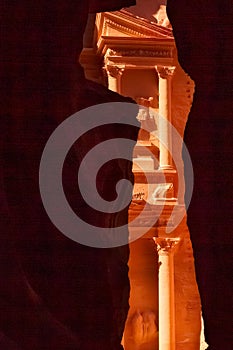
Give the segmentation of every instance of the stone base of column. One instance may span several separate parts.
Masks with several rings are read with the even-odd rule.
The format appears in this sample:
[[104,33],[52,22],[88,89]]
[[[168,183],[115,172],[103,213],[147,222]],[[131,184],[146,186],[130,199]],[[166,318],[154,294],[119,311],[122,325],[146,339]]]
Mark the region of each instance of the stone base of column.
[[168,170],[174,170],[174,167],[171,165],[160,165],[159,168],[159,170],[162,170],[160,171],[165,170],[163,171]]

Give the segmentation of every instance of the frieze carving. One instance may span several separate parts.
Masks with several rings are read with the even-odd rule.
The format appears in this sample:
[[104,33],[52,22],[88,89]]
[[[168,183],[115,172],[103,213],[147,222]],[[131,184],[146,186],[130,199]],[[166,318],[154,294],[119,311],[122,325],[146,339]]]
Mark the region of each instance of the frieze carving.
[[145,196],[145,192],[137,192],[133,194],[133,200],[135,201],[136,200],[140,200],[140,201],[144,200]]
[[124,56],[131,57],[156,57],[171,58],[173,57],[171,49],[165,49],[164,48],[160,49],[151,50],[145,49],[128,49],[114,50],[112,49],[108,51],[108,55],[111,56],[119,56],[126,57]]
[[156,69],[158,73],[160,78],[165,79],[166,79],[173,76],[174,72],[176,67],[174,66],[156,66]]

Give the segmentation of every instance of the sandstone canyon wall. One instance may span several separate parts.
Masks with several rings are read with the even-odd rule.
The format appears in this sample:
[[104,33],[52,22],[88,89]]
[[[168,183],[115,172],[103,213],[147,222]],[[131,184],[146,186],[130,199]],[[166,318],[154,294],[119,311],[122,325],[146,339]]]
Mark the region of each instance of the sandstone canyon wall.
[[[27,0],[22,1],[0,1],[1,23],[1,64],[0,68],[1,82],[1,207],[1,241],[0,250],[1,272],[0,302],[1,314],[0,327],[1,331],[0,344],[1,349],[8,350],[18,349],[25,350],[80,349],[99,350],[122,349],[121,340],[128,308],[129,287],[127,262],[128,258],[128,246],[109,249],[97,249],[79,244],[62,235],[50,221],[43,207],[40,196],[38,175],[41,155],[48,138],[61,121],[83,108],[106,102],[132,101],[85,79],[81,66],[77,64],[81,49],[88,12],[120,9],[123,6],[132,5],[135,1],[48,1],[40,0],[35,3]],[[125,130],[124,126],[114,127],[110,126],[100,128],[80,138],[77,145],[71,150],[64,167],[63,182],[67,197],[75,210],[84,220],[92,219],[93,225],[110,228],[127,223],[127,207],[118,215],[93,215],[85,204],[76,186],[76,173],[82,157],[87,152],[90,145],[94,146],[107,138],[123,136],[136,140],[138,131],[137,127]],[[108,163],[104,169],[98,183],[104,197],[111,201],[115,193],[115,185],[122,176],[132,181],[131,161],[117,161],[113,164]],[[85,179],[87,185],[91,174],[87,172]],[[128,117],[134,120],[137,114],[135,109],[135,114]]]
[[233,7],[231,1],[201,1],[189,2],[182,0],[173,1],[168,0],[167,10],[173,29],[177,47],[179,61],[184,70],[191,76],[195,83],[195,89],[194,100],[185,131],[185,142],[191,154],[194,170],[194,191],[191,204],[188,210],[188,221],[194,253],[197,280],[201,298],[206,340],[210,350],[231,349],[233,344],[231,327],[232,321],[232,262],[232,138],[232,43],[233,36],[232,23]]

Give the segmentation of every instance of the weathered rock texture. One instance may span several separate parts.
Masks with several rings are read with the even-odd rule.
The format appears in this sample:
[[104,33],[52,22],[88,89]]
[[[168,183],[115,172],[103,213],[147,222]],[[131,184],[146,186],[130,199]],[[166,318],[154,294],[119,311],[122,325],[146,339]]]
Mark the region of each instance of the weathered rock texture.
[[232,98],[232,42],[233,36],[232,23],[233,7],[231,1],[197,1],[193,2],[182,0],[173,1],[168,1],[167,12],[173,28],[178,50],[179,63],[195,82],[195,92],[193,104],[185,132],[185,142],[191,154],[195,177],[193,197],[188,212],[188,220],[194,252],[196,274],[201,298],[206,340],[210,350],[231,349],[233,344],[231,327],[232,323],[232,263],[232,195]]
[[[128,247],[105,249],[98,249],[82,246],[66,238],[52,224],[46,214],[40,198],[38,178],[40,158],[47,139],[60,122],[77,111],[89,106],[110,101],[132,101],[86,80],[81,67],[77,63],[82,47],[82,38],[89,10],[96,11],[118,9],[122,6],[131,5],[134,1],[49,1],[40,0],[34,3],[27,0],[21,1],[1,1],[0,7],[2,31],[1,60],[0,72],[1,78],[1,189],[1,228],[0,265],[1,272],[0,303],[1,313],[0,328],[4,335],[0,339],[0,347],[9,350],[17,349],[26,350],[63,350],[68,349],[113,350],[122,349],[120,344],[128,308],[129,287],[127,262],[128,258]],[[123,137],[137,139],[138,128],[125,128],[120,125],[95,129],[92,134],[85,134],[68,156],[64,169],[64,186],[67,197],[84,219],[93,218],[92,222],[97,226],[114,227],[127,223],[127,208],[118,215],[94,215],[84,201],[76,188],[76,172],[82,156],[93,146],[106,138]],[[119,160],[102,169],[102,177],[97,185],[101,187],[103,196],[110,200],[114,199],[116,182],[122,177],[132,180],[131,163]],[[86,179],[88,187],[89,173]],[[136,118],[136,114],[128,118]]]

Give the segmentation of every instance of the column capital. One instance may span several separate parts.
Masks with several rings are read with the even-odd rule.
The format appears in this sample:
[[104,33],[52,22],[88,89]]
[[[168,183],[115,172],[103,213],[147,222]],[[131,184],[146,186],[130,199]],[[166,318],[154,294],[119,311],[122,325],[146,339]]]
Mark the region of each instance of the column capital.
[[175,238],[159,237],[153,237],[153,239],[157,247],[158,254],[159,253],[171,253],[173,249],[177,246],[180,241],[180,239],[179,237]]
[[176,67],[174,66],[157,66],[155,67],[158,74],[160,78],[165,79],[172,78],[173,75],[175,71]]
[[118,65],[107,64],[106,67],[107,74],[111,76],[112,77],[117,78],[117,77],[122,75],[125,69],[125,66],[123,65],[118,66]]
[[154,99],[153,97],[146,98],[146,97],[139,96],[135,99],[137,103],[137,104],[141,106],[148,107],[148,108],[152,106]]

